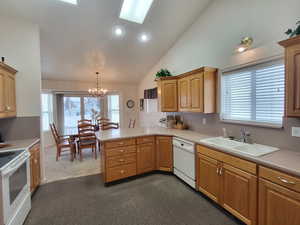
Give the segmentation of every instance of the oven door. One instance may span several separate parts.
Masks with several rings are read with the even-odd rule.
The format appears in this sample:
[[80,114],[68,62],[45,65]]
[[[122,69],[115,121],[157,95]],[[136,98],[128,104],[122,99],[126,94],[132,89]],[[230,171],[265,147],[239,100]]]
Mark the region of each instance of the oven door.
[[30,185],[30,180],[29,176],[30,172],[29,163],[29,155],[25,155],[12,165],[9,166],[2,174],[3,187],[4,213],[4,224],[8,224],[16,214],[21,206],[24,204],[25,199],[27,199],[30,194],[29,183]]

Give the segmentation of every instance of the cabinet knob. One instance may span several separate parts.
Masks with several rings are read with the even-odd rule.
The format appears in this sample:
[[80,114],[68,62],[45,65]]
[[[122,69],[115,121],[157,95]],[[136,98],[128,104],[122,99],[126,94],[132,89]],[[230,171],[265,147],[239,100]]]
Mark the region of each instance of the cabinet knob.
[[123,173],[126,171],[122,170],[120,172],[121,174],[125,174]]
[[119,151],[123,153],[125,151],[123,149],[119,150]]
[[126,160],[122,159],[119,159],[119,162],[124,162]]

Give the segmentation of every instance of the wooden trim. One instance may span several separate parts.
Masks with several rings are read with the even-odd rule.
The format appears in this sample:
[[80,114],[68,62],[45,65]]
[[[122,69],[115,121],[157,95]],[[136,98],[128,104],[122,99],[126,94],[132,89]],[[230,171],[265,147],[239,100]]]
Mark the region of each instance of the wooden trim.
[[299,34],[298,36],[291,38],[278,42],[278,44],[284,47],[288,47],[292,45],[299,44],[300,40],[300,35]]
[[18,72],[18,71],[6,64],[2,62],[0,62],[0,68],[1,68],[14,75]]
[[210,67],[202,67],[197,69],[196,69],[179,75],[167,77],[162,77],[157,79],[158,81],[161,80],[168,80],[184,78],[184,77],[199,73],[204,72],[216,72],[217,70],[216,68]]

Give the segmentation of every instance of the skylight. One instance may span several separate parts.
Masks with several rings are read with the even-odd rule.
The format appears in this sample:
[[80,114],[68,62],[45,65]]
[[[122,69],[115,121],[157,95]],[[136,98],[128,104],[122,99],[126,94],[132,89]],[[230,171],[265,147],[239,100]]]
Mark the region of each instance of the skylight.
[[120,14],[120,18],[126,20],[133,22],[140,23],[138,24],[143,24],[145,18],[153,2],[153,0],[124,0]]
[[78,4],[78,0],[60,0],[60,1],[71,4],[76,5]]

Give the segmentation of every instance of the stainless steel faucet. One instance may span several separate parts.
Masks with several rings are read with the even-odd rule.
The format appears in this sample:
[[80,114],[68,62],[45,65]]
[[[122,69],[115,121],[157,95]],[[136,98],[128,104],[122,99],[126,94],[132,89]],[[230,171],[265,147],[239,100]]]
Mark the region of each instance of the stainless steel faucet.
[[251,134],[248,130],[247,132],[245,128],[241,128],[240,133],[241,137],[240,141],[246,143],[250,143],[250,144],[252,143]]

